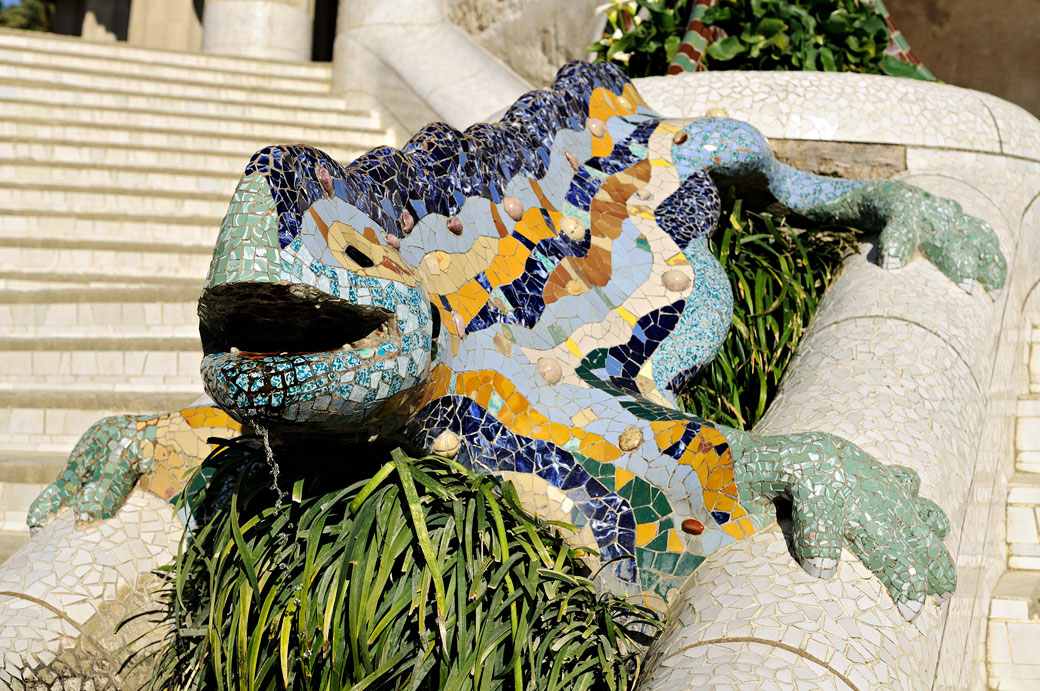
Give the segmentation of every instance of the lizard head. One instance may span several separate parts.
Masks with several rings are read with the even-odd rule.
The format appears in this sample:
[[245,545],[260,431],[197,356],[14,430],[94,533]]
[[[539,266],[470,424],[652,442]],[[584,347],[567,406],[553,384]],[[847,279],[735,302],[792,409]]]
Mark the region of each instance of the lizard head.
[[[199,309],[204,355],[202,371],[206,392],[236,420],[286,435],[353,435],[362,438],[399,428],[419,405],[437,357],[436,343],[445,300],[429,281],[430,261],[439,259],[427,236],[433,223],[458,236],[451,219],[474,196],[495,204],[503,201],[507,184],[513,177],[540,178],[546,175],[554,133],[561,129],[584,130],[592,91],[603,84],[619,94],[628,82],[615,66],[574,63],[561,69],[555,90],[532,92],[519,99],[501,123],[474,125],[463,134],[440,122],[425,127],[400,150],[379,146],[344,167],[319,150],[304,146],[274,146],[256,153],[248,164],[223,221]],[[445,326],[445,332],[460,336],[459,312]]]
[[[411,228],[403,204],[378,184],[379,176],[364,170],[365,156],[347,170],[321,152],[307,147],[271,147],[255,154],[236,190],[222,225],[199,307],[200,329],[204,352],[202,371],[206,392],[238,421],[277,432],[279,436],[363,433],[366,437],[402,422],[382,406],[408,408],[409,398],[429,374],[432,357],[435,320],[425,291],[397,250],[400,236]],[[373,189],[350,191],[352,183]]]

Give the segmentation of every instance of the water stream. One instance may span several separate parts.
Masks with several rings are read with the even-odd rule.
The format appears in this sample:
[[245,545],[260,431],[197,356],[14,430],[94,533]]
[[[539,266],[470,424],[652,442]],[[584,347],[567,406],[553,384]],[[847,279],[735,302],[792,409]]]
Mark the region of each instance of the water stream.
[[[277,462],[270,442],[269,431],[265,428],[254,424],[253,426],[259,435],[264,445],[266,461],[272,476],[271,487],[276,494],[274,509],[276,520],[281,514],[286,494],[281,488],[279,484],[280,468]],[[286,547],[291,537],[294,543],[296,537],[293,522],[287,522],[284,528],[285,532],[280,532],[274,539],[280,547]],[[285,563],[280,563],[278,568],[283,569],[289,568]]]

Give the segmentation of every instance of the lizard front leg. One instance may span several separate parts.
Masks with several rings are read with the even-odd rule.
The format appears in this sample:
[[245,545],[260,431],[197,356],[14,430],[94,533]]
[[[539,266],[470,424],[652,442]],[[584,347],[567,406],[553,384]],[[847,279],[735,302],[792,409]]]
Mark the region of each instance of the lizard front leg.
[[918,495],[920,480],[916,472],[903,466],[881,464],[857,446],[832,434],[813,432],[773,436],[762,436],[720,427],[731,445],[737,484],[743,505],[757,504],[765,511],[772,510],[772,500],[786,496],[793,504],[793,551],[806,572],[827,579],[836,573],[842,548],[846,546],[880,579],[905,619],[912,620],[920,613],[929,593],[942,601],[955,590],[957,578],[954,562],[941,540],[949,533],[949,519],[937,504]]
[[896,180],[844,180],[805,173],[776,160],[765,137],[749,124],[729,119],[702,119],[685,124],[673,138],[672,159],[684,178],[702,170],[711,170],[730,177],[756,173],[764,175],[769,191],[780,203],[811,220],[846,223],[867,231],[878,233],[878,254],[882,268],[898,268],[907,264],[919,252],[954,282],[970,293],[976,280],[995,297],[1004,286],[1007,264],[992,228],[984,221],[964,213],[957,201],[937,197],[908,183]]
[[122,506],[137,484],[167,500],[173,500],[183,488],[189,476],[208,454],[212,446],[207,441],[211,436],[230,437],[241,433],[241,426],[217,408],[202,406],[156,415],[121,415],[104,418],[90,427],[76,444],[64,468],[53,483],[47,486],[30,506],[27,521],[31,530],[40,528],[65,507],[73,508],[78,522],[111,518]]

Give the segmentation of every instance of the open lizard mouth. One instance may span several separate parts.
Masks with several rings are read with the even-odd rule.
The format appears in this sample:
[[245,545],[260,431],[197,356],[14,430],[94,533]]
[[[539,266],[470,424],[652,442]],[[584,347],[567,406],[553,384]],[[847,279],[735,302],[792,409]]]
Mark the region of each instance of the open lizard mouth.
[[381,308],[357,305],[304,284],[268,283],[229,283],[206,289],[199,301],[200,333],[205,354],[285,355],[359,349],[368,345],[368,341],[384,340],[397,332],[394,314]]
[[[351,287],[350,300],[328,294],[315,286],[295,283],[261,283],[239,282],[208,287],[199,300],[200,332],[205,353],[201,367],[206,393],[237,421],[274,432],[279,438],[333,435],[343,439],[372,434],[368,421],[380,405],[399,392],[412,389],[428,368],[428,349],[411,347],[429,336],[420,328],[419,337],[402,332],[418,319],[409,313],[407,305],[398,304],[396,311],[355,302],[369,299],[366,287]],[[387,430],[401,423],[384,415],[381,423]]]

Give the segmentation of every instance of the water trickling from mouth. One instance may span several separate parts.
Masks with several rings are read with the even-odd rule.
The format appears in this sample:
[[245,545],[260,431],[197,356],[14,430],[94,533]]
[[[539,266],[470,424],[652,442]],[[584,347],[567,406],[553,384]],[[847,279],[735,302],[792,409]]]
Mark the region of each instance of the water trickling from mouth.
[[259,434],[263,443],[265,451],[266,462],[271,471],[272,477],[272,489],[276,492],[275,510],[276,514],[280,513],[285,494],[279,485],[279,481],[280,469],[275,459],[269,436],[269,431],[265,428],[259,425],[254,425],[254,427]]
[[[275,459],[269,436],[269,432],[265,427],[253,424],[255,429],[259,435],[264,445],[266,462],[271,472],[272,478],[271,487],[276,495],[274,510],[274,514],[276,518],[281,515],[283,504],[286,494],[279,485],[280,467]],[[293,525],[290,521],[285,526],[290,535],[281,532],[274,538],[279,545],[284,547],[287,543],[292,532]],[[279,569],[287,569],[286,563],[279,563]]]

